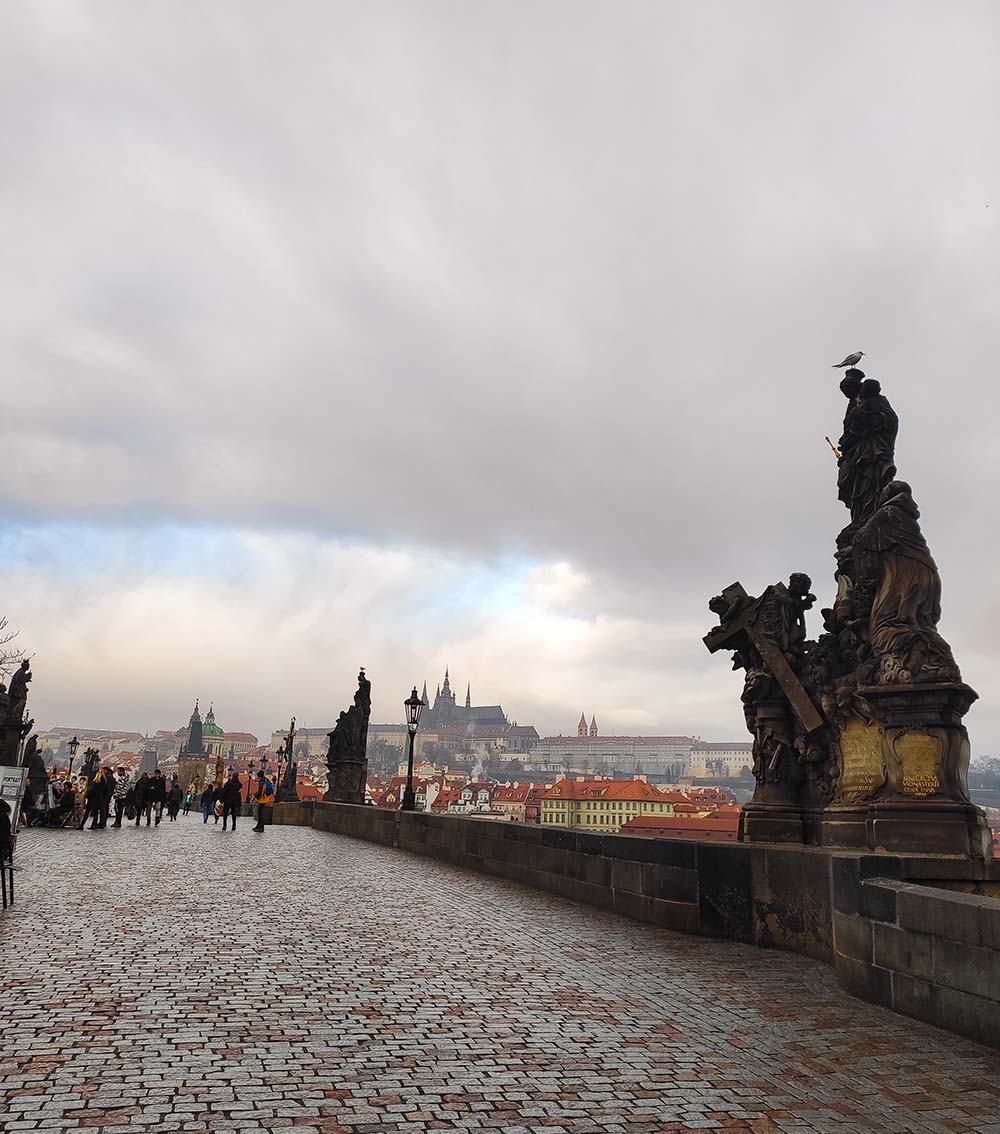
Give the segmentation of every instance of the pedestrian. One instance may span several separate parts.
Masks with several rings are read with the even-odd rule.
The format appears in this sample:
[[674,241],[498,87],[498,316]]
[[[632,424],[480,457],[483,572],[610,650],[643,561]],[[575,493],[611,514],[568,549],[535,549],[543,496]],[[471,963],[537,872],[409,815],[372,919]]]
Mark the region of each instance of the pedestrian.
[[167,809],[170,822],[175,822],[181,805],[183,793],[179,783],[176,777],[174,777],[167,795]]
[[83,812],[79,827],[83,829],[88,818],[92,820],[90,830],[96,830],[100,824],[100,815],[102,811],[106,782],[103,769],[98,768],[87,784]]
[[227,819],[232,818],[232,830],[235,831],[237,818],[241,812],[242,794],[241,782],[238,774],[234,771],[224,786],[221,795],[223,807],[223,828],[225,832],[227,825]]
[[163,772],[159,769],[155,769],[154,774],[150,781],[149,789],[149,797],[155,819],[155,825],[159,825],[167,798],[168,790]]
[[116,784],[114,773],[110,766],[105,766],[102,770],[104,775],[104,779],[101,789],[99,805],[99,816],[98,829],[106,829]]
[[194,800],[194,790],[189,788],[185,795],[184,799],[183,814],[186,816],[190,811],[191,806]]
[[264,832],[264,826],[265,808],[274,802],[274,783],[265,773],[262,768],[257,774],[257,786],[254,798],[257,822],[253,830],[257,832]]
[[138,828],[144,813],[147,827],[151,824],[152,802],[150,793],[151,789],[151,780],[148,772],[142,772],[135,786],[134,802],[136,814],[136,825]]
[[113,796],[113,803],[115,815],[113,827],[121,829],[123,816],[127,807],[129,793],[133,790],[129,777],[124,767],[118,767]]
[[136,799],[136,784],[132,783],[128,785],[124,800],[124,819],[129,822],[137,818]]
[[215,793],[215,784],[211,781],[203,791],[200,798],[200,802],[203,819],[203,823],[206,824],[210,815],[214,809]]

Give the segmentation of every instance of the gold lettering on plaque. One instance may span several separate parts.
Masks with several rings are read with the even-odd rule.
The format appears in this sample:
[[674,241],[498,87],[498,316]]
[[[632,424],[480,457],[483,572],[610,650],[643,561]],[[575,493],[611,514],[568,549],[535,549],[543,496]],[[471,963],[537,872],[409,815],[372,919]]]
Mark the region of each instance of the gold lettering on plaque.
[[894,737],[893,748],[903,768],[902,789],[904,794],[915,796],[928,796],[940,790],[940,783],[938,772],[940,749],[939,741],[934,736],[921,732],[907,732]]
[[877,725],[866,725],[859,717],[852,717],[840,731],[839,739],[842,757],[842,772],[839,781],[836,799],[840,802],[857,802],[866,798],[885,781],[885,772],[880,731]]

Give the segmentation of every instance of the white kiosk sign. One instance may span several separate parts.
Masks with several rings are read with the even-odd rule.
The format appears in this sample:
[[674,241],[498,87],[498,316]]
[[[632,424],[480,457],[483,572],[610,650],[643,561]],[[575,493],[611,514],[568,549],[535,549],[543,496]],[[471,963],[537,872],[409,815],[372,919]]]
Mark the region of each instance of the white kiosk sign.
[[0,766],[0,798],[8,804],[11,814],[12,831],[16,832],[19,812],[24,789],[27,767]]

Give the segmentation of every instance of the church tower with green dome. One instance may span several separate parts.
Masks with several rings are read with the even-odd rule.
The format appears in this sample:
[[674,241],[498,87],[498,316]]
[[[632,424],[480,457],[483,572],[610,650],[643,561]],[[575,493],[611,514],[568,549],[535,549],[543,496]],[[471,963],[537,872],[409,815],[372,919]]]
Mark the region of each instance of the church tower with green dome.
[[223,752],[224,744],[224,736],[223,731],[216,721],[214,710],[214,705],[211,704],[202,726],[203,750],[208,755],[218,755]]

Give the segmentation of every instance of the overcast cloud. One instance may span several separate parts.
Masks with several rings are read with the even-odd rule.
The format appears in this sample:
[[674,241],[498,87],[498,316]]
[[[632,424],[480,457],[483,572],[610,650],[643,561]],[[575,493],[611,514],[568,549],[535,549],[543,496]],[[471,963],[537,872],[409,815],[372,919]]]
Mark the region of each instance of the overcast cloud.
[[369,666],[378,718],[397,719],[410,684],[443,671],[542,731],[571,731],[582,708],[607,730],[691,732],[718,739],[743,735],[738,676],[703,650],[707,598],[738,577],[753,591],[797,569],[810,572],[823,604],[831,600],[834,538],[845,519],[824,434],[838,434],[844,406],[831,363],[860,348],[902,418],[896,464],[913,486],[944,581],[944,631],[982,700],[968,719],[977,751],[998,750],[997,416],[995,361],[1000,355],[1000,11],[994,3],[254,3],[30,1],[1,8],[0,357],[8,388],[1,420],[2,607],[36,656],[33,707],[39,725],[178,726],[195,696],[214,700],[222,725],[268,733],[294,711],[305,724],[330,723],[351,696],[357,664]]

